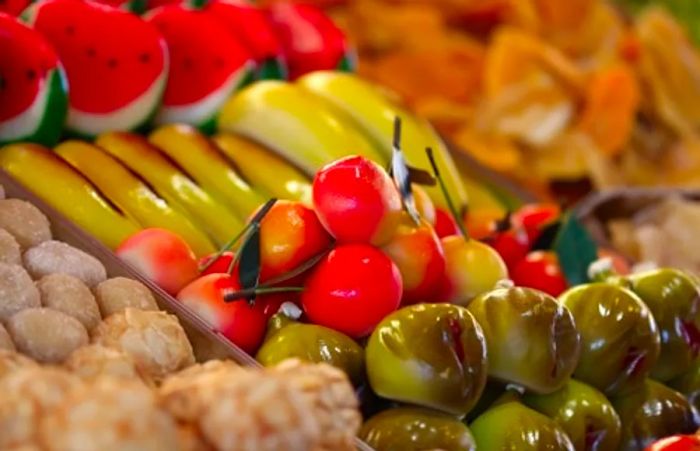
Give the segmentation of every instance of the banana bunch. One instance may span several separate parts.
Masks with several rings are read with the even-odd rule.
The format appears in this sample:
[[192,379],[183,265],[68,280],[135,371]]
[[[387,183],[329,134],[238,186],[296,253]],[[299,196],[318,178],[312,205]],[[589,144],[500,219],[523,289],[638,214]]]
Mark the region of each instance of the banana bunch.
[[[430,125],[399,107],[374,86],[352,75],[334,72],[317,72],[302,77],[295,82],[260,81],[233,96],[220,111],[217,134],[207,137],[189,125],[174,124],[161,126],[146,136],[124,132],[108,132],[98,136],[91,142],[68,139],[51,150],[33,144],[16,144],[0,149],[0,167],[80,226],[114,249],[128,236],[141,228],[156,227],[167,229],[183,237],[198,255],[206,255],[223,245],[240,230],[251,214],[270,197],[311,202],[311,178],[320,167],[342,157],[357,154],[370,158],[386,167],[391,159],[394,117],[402,118],[402,148],[409,165],[426,170],[430,167],[424,148],[431,146],[451,197],[458,207],[466,209],[470,199],[476,208],[500,206],[494,196],[481,186],[462,178],[445,146]],[[444,196],[436,187],[427,189],[438,206],[445,206]]]
[[[442,140],[428,123],[403,109],[378,87],[352,74],[330,71],[319,71],[305,75],[293,83],[274,81],[258,82],[232,97],[220,112],[218,123],[219,130],[233,132],[265,145],[293,163],[311,177],[322,166],[336,159],[353,154],[363,155],[387,166],[391,156],[394,118],[402,118],[402,149],[408,164],[416,168],[431,171],[425,149],[431,147],[452,199],[460,210],[465,210],[471,198],[479,201],[479,206],[502,207],[493,195],[481,185],[462,177]],[[439,188],[435,186],[426,188],[436,205],[446,207],[446,202]]]
[[0,149],[0,167],[64,215],[111,248],[115,248],[130,235],[143,228],[158,227],[172,231],[187,241],[198,256],[210,254],[223,245],[242,228],[249,216],[270,197],[275,197],[310,202],[311,185],[308,177],[270,151],[240,136],[222,133],[210,139],[188,125],[167,125],[156,129],[147,136],[124,132],[101,133],[93,142],[67,140],[50,150],[34,144],[13,144]]

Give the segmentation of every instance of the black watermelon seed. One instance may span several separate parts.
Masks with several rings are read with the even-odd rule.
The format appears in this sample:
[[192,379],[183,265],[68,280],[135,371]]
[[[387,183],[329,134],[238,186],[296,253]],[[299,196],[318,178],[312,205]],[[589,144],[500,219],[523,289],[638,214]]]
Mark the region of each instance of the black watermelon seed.
[[116,68],[118,64],[118,62],[116,59],[112,58],[110,58],[107,62],[107,66],[110,68]]
[[0,75],[0,90],[4,90],[7,84],[5,78]]

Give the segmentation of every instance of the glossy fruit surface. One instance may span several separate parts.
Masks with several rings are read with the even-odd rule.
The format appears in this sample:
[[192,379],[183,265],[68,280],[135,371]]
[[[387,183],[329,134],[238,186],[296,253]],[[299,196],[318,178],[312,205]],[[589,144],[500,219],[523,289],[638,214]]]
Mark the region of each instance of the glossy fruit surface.
[[265,366],[273,366],[288,358],[298,358],[305,361],[316,363],[327,363],[345,371],[356,386],[361,383],[364,378],[364,351],[357,343],[347,336],[331,329],[321,326],[290,321],[268,336],[256,355],[256,359]]
[[619,286],[607,283],[593,283],[572,288],[560,296],[559,301],[572,312],[582,339],[582,350],[579,362],[574,373],[574,377],[594,387],[608,395],[613,395],[639,388],[658,358],[660,347],[660,341],[657,326],[648,307],[632,292]]
[[676,434],[684,434],[694,432],[698,427],[694,422],[690,404],[681,394],[655,381],[647,379],[641,388],[625,396],[613,398],[612,402],[622,421],[622,441],[620,451],[632,451],[642,449],[650,445],[656,440]]
[[245,300],[238,300],[231,302],[224,302],[224,295],[240,290],[240,285],[235,277],[224,274],[211,274],[196,279],[177,294],[177,299],[197,314],[213,328],[247,352],[252,354],[258,349],[264,336],[266,325],[266,319],[261,305],[256,304],[252,305]]
[[700,360],[697,360],[688,371],[668,382],[669,387],[683,394],[695,409],[695,413],[698,418],[698,422],[700,425]]
[[525,258],[529,251],[530,247],[530,242],[527,234],[523,228],[515,228],[496,233],[489,237],[486,242],[497,251],[506,264],[511,274],[520,262]]
[[411,187],[417,211],[422,219],[424,219],[429,225],[435,226],[436,220],[436,207],[428,194],[420,185],[412,184]]
[[467,426],[453,417],[445,414],[422,408],[401,407],[387,410],[372,417],[364,423],[358,435],[370,446],[377,451],[421,451],[438,449],[453,451],[474,451],[476,447],[472,436]]
[[530,451],[575,451],[574,446],[564,432],[554,421],[516,401],[509,401],[495,406],[488,410],[476,419],[470,426],[479,451],[501,451],[505,450]]
[[351,156],[333,162],[318,171],[313,181],[313,201],[316,213],[324,227],[340,242],[357,242],[381,245],[389,241],[393,236],[400,222],[402,206],[399,193],[394,183],[385,171],[377,164],[363,157]]
[[650,309],[658,326],[661,340],[661,352],[658,360],[651,373],[653,378],[662,381],[667,381],[688,371],[693,363],[698,358],[700,351],[700,293],[695,283],[683,271],[672,269],[659,269],[629,276],[632,289]]
[[264,282],[272,278],[279,276],[296,268],[308,260],[318,255],[329,248],[332,240],[319,221],[313,210],[300,202],[294,201],[279,200],[272,207],[262,220],[260,226],[260,240],[261,266],[260,281]]
[[346,58],[347,44],[344,34],[322,10],[309,4],[290,2],[276,2],[268,8],[268,16],[283,47],[284,55],[289,67],[289,75],[292,80],[306,73],[319,70],[334,70],[340,68]]
[[489,365],[488,370],[489,376],[504,382],[517,384],[535,393],[551,393],[561,388],[568,380],[577,364],[581,346],[578,332],[571,312],[550,296],[537,290],[526,288],[499,288],[477,297],[469,304],[468,309],[474,316],[483,329],[488,347]]
[[[233,262],[235,258],[235,253],[230,251],[224,251],[221,255],[213,254],[203,257],[199,261],[198,265],[202,269],[200,273],[201,276],[212,274],[231,274],[234,267]],[[215,259],[213,262],[210,260]]]
[[529,254],[523,259],[516,264],[511,274],[513,282],[518,286],[534,288],[556,297],[562,293],[568,288],[568,284],[562,272],[557,255],[553,252],[549,251],[536,251]]
[[449,212],[442,208],[436,208],[435,213],[435,222],[434,227],[437,234],[439,238],[455,235],[459,235],[460,232],[458,226],[454,220]]
[[675,436],[668,437],[655,442],[645,449],[645,451],[700,451],[700,437],[697,435],[673,435]]
[[444,300],[461,305],[467,305],[473,298],[494,288],[498,282],[508,277],[508,270],[502,259],[494,249],[487,245],[475,240],[466,240],[458,235],[445,237],[441,240],[446,260],[445,278],[443,282],[443,294]]
[[175,294],[198,276],[198,270],[197,261],[193,252],[189,246],[183,239],[171,232],[163,229],[151,228],[138,232],[125,240],[115,251],[119,258],[132,266],[167,292],[171,294]]
[[464,415],[475,405],[485,386],[487,365],[486,344],[480,327],[471,314],[462,307],[445,304],[419,304],[400,309],[383,319],[370,337],[366,350],[366,363],[369,382],[374,391],[382,397],[432,408],[456,415]]
[[405,213],[402,222],[392,240],[382,247],[383,252],[392,259],[399,269],[403,282],[403,290],[402,304],[406,305],[418,302],[429,302],[439,300],[440,287],[445,269],[445,258],[441,243],[432,227],[423,219],[418,225]]
[[525,205],[512,214],[511,223],[516,227],[523,227],[527,232],[532,242],[539,236],[541,228],[557,219],[561,215],[561,210],[559,206],[555,204],[542,203],[544,204],[529,204]]
[[403,292],[403,284],[399,270],[391,260],[379,250],[371,246],[363,244],[348,244],[338,246],[324,257],[312,271],[307,280],[301,300],[304,311],[311,321],[317,324],[334,329],[355,338],[363,337],[370,334],[374,328],[385,316],[398,308]]
[[526,394],[523,398],[523,403],[556,421],[569,437],[577,451],[617,451],[620,442],[621,428],[620,419],[610,403],[601,392],[583,383],[570,379],[561,390],[547,395],[538,395]]
[[481,208],[474,210],[470,210],[465,216],[464,222],[470,237],[479,240],[484,240],[494,235],[497,231],[499,221],[504,220],[504,214],[501,208]]

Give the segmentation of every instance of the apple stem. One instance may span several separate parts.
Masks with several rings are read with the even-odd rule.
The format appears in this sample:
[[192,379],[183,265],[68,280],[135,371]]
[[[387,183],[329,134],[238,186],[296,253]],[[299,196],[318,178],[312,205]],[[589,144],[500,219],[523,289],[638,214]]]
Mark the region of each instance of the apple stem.
[[437,180],[448,207],[449,211],[457,225],[462,236],[467,242],[470,238],[468,232],[464,224],[464,221],[460,217],[457,209],[448,191],[444,181],[440,173],[433,154],[433,149],[429,147],[426,148],[426,153],[432,168],[434,175]]
[[272,286],[296,277],[302,274],[313,267],[322,259],[334,248],[335,242],[332,242],[330,246],[289,271],[278,276],[270,279],[265,284],[265,286]]
[[[223,254],[225,252],[231,249],[244,235],[248,235],[250,230],[255,226],[259,226],[260,222],[278,200],[276,198],[272,198],[265,203],[262,207],[248,223],[230,240],[209,259],[204,264],[199,267],[199,271],[203,272],[216,262]],[[228,269],[228,273],[230,274],[238,258],[234,258]]]
[[295,292],[302,292],[305,287],[259,287],[255,288],[252,288],[236,291],[232,293],[227,293],[224,297],[224,302],[233,302],[243,300],[248,300],[258,295]]

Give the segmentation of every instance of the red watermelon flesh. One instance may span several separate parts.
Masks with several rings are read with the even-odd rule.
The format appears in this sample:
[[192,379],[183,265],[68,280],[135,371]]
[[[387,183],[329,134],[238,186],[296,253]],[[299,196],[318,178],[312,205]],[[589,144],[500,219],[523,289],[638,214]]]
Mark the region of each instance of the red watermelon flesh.
[[177,4],[182,4],[184,0],[148,0],[147,2],[147,6],[149,10],[155,9],[160,7],[163,6]]
[[295,79],[309,72],[320,70],[335,70],[347,56],[348,48],[345,35],[322,10],[307,4],[298,4],[286,2],[272,4],[268,9],[270,19],[274,27],[279,40],[282,44],[289,69],[291,79]]
[[0,121],[5,121],[14,117],[28,109],[36,97],[49,71],[57,68],[58,60],[55,52],[42,36],[6,14],[0,14]]
[[161,110],[157,118],[157,122],[184,122],[199,126],[213,119],[230,95],[251,72],[253,61],[250,54],[221,23],[208,12],[179,5],[167,5],[152,11],[146,15],[146,20],[158,28],[166,40],[170,56],[170,70]]
[[257,63],[261,63],[268,59],[280,57],[282,53],[282,48],[273,29],[264,12],[254,6],[239,0],[213,0],[207,4],[206,9],[229,30],[234,33],[238,39],[251,53]]
[[[61,67],[56,53],[49,43],[38,33],[9,15],[0,12],[0,142],[22,139],[32,140],[36,133],[48,134],[46,141],[51,142],[58,138],[65,118],[65,105],[66,89]],[[52,81],[53,77],[58,77],[56,87]]]
[[19,16],[26,8],[30,4],[30,0],[0,0],[0,13],[6,13],[13,16]]
[[[167,59],[165,43],[156,28],[131,13],[106,5],[78,0],[45,0],[33,6],[30,19],[35,29],[39,31],[54,45],[66,70],[70,88],[69,123],[77,132],[90,135],[113,129],[131,129],[140,126],[150,117],[157,106],[165,82]],[[124,108],[131,108],[130,117],[126,117]],[[71,117],[79,118],[78,123],[71,123]],[[110,115],[115,119],[111,124]]]

